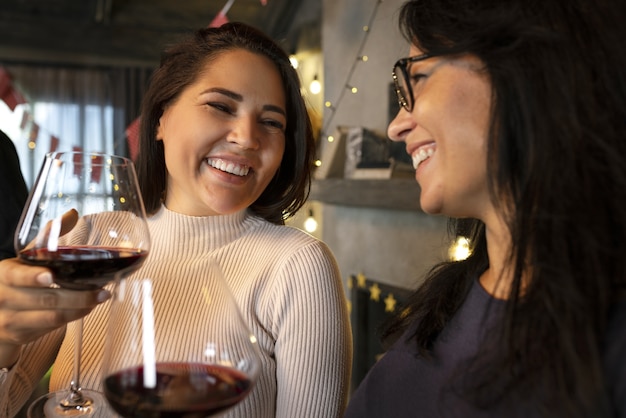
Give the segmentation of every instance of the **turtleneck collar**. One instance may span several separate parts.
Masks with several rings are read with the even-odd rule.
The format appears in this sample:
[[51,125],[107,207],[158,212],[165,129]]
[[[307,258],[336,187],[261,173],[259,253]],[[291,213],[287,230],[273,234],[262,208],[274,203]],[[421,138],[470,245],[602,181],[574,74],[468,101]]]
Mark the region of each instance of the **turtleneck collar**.
[[203,253],[209,250],[223,246],[235,240],[258,224],[264,222],[261,218],[255,217],[244,210],[232,214],[200,217],[185,215],[169,210],[163,204],[157,213],[148,218],[148,223],[152,239],[152,246],[163,241],[169,247],[177,245],[186,247],[187,251]]

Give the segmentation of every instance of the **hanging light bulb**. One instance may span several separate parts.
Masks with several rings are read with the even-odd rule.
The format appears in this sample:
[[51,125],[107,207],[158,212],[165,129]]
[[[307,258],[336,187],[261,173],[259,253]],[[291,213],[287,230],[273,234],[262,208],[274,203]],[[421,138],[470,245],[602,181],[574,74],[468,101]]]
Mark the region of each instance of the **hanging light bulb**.
[[319,80],[317,75],[315,75],[309,86],[309,89],[312,94],[316,95],[320,93],[321,91],[321,84]]
[[296,56],[294,55],[290,55],[289,58],[291,64],[294,69],[297,69],[299,65],[299,62]]
[[308,218],[305,220],[304,224],[304,228],[307,232],[312,233],[316,231],[318,226],[318,224],[313,215],[313,210],[310,209]]
[[460,261],[465,259],[471,255],[471,248],[469,239],[466,237],[458,237],[452,244],[449,249],[449,256],[451,260],[456,261]]

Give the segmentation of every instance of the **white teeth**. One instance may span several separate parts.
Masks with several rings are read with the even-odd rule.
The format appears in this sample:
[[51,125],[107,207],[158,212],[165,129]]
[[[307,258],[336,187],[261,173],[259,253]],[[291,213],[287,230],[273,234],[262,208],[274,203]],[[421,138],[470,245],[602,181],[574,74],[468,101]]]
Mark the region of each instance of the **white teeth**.
[[425,161],[427,159],[433,155],[435,151],[435,147],[430,146],[432,147],[423,147],[421,148],[416,152],[412,155],[412,160],[414,169],[417,170],[417,169],[421,162]]
[[246,176],[249,171],[249,166],[235,164],[231,162],[227,162],[221,159],[216,159],[210,158],[206,160],[210,166],[225,172],[239,176]]

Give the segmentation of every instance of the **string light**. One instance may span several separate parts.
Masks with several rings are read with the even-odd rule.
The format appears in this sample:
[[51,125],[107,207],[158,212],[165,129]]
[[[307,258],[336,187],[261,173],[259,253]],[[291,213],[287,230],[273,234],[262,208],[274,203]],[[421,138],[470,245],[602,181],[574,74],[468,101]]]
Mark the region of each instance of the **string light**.
[[304,228],[307,232],[312,233],[316,231],[318,226],[318,224],[313,215],[313,211],[311,208],[309,211],[309,215],[305,221],[304,224]]
[[471,250],[470,243],[469,239],[465,237],[458,237],[453,244],[449,247],[449,258],[454,261],[460,261],[465,259],[471,254]]
[[365,46],[373,23],[377,15],[379,7],[383,0],[378,0],[371,15],[370,19],[367,25],[364,25],[362,29],[365,33],[358,50],[354,61],[348,73],[345,85],[348,88],[340,90],[338,98],[334,102],[326,101],[324,104],[329,111],[328,117],[324,119],[324,123],[321,132],[321,137],[325,137],[328,130],[340,105],[344,95],[347,90],[351,91],[354,95],[358,92],[358,88],[350,85],[351,80],[356,68],[356,65],[360,62],[368,62],[368,57],[363,52]]
[[289,58],[291,64],[294,69],[297,69],[299,65],[299,62],[296,56],[294,55],[290,55]]
[[315,95],[319,94],[321,91],[321,84],[318,78],[317,74],[316,74],[310,84],[309,87],[310,92]]

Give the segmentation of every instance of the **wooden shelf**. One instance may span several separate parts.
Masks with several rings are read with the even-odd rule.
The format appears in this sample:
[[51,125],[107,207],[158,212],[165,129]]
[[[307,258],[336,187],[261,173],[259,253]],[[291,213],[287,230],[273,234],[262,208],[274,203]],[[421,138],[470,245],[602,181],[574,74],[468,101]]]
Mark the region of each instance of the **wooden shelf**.
[[350,179],[332,178],[334,179],[314,180],[312,184],[310,199],[325,203],[346,206],[401,210],[421,210],[419,203],[419,186],[414,179],[388,179],[374,180],[364,179],[354,180]]

